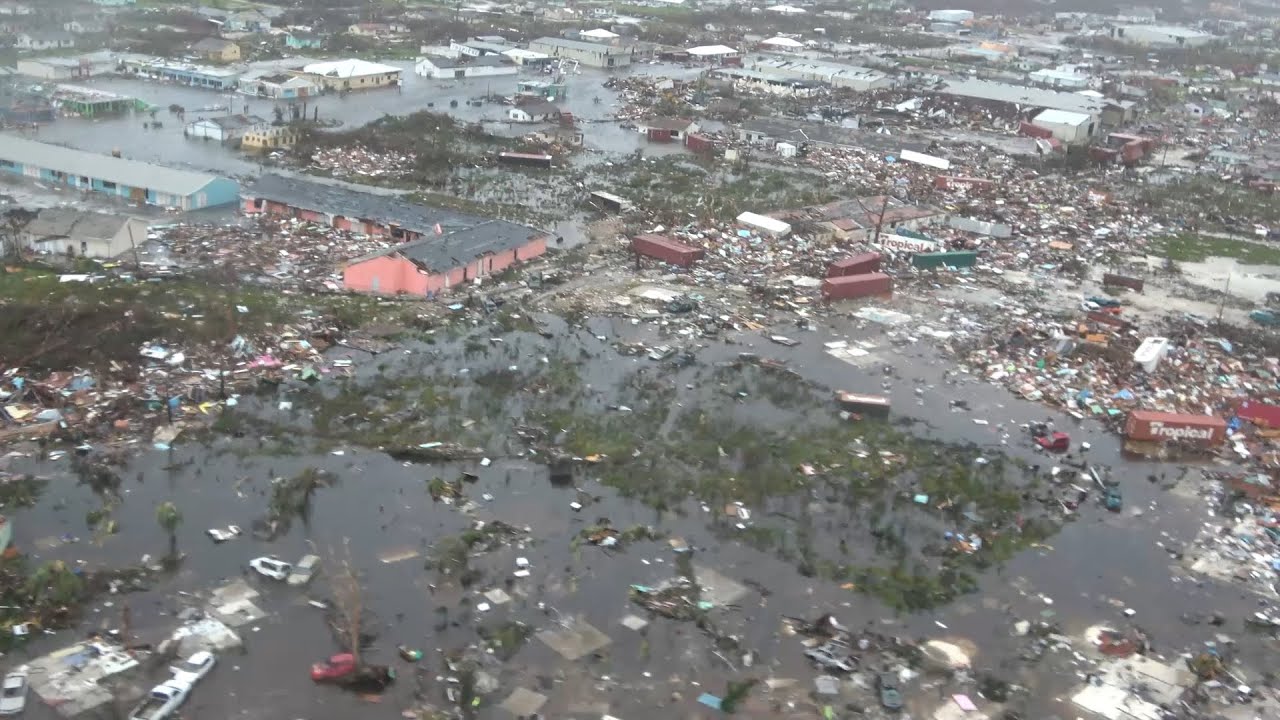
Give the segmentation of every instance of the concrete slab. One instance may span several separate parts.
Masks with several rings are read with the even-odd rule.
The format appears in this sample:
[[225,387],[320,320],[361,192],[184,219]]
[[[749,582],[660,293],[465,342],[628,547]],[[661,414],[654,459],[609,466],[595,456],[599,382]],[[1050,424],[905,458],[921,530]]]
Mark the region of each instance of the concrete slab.
[[237,628],[266,617],[266,612],[256,605],[249,599],[240,599],[210,608],[210,614],[223,623],[233,628]]
[[519,718],[526,718],[538,712],[547,701],[546,696],[524,688],[517,688],[499,707]]
[[510,595],[500,588],[494,588],[484,593],[484,597],[490,602],[495,605],[501,605],[510,602],[511,598]]
[[696,580],[702,589],[700,597],[703,601],[707,601],[716,607],[722,607],[733,604],[745,597],[749,591],[747,587],[706,566],[694,565],[694,571]]
[[116,645],[98,641],[79,643],[31,661],[27,664],[30,687],[45,704],[55,708],[63,717],[72,717],[108,704],[113,698],[105,680],[125,673],[137,667],[139,663]]
[[633,614],[629,614],[621,619],[620,623],[629,629],[635,631],[639,631],[646,627],[650,622],[646,619]]
[[227,625],[216,619],[207,618],[202,620],[179,627],[170,638],[180,644],[178,652],[181,657],[186,657],[196,652],[203,651],[222,652],[243,646],[239,635]]
[[604,648],[611,643],[611,638],[584,620],[578,619],[569,623],[568,627],[557,627],[537,632],[538,639],[568,660],[573,661]]
[[214,606],[222,605],[239,600],[251,600],[259,597],[260,593],[242,578],[238,578],[212,591],[210,604]]

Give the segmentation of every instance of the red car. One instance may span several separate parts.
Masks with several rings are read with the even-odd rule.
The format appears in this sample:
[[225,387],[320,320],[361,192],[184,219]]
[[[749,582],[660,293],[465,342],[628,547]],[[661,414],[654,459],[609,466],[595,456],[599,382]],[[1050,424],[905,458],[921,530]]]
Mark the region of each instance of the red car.
[[1041,448],[1050,451],[1065,451],[1069,449],[1070,443],[1070,438],[1067,433],[1059,432],[1054,432],[1050,434],[1035,438]]
[[349,653],[335,654],[327,660],[323,662],[313,664],[311,670],[311,679],[316,682],[333,682],[343,680],[355,674],[357,668],[354,655]]

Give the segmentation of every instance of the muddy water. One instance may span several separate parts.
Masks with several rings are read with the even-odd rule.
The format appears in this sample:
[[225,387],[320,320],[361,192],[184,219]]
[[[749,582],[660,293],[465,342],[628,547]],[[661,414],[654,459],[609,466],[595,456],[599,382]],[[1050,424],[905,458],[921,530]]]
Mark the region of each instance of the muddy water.
[[[344,447],[305,456],[263,456],[255,439],[216,438],[207,445],[179,441],[172,453],[144,449],[122,472],[124,501],[115,514],[122,531],[101,544],[50,542],[66,533],[85,538],[84,515],[100,503],[70,476],[66,463],[12,458],[12,469],[41,472],[54,479],[38,507],[14,513],[16,543],[43,558],[109,565],[164,551],[166,539],[154,521],[155,504],[173,498],[187,516],[178,540],[187,557],[180,571],[149,592],[128,597],[140,636],[169,627],[179,591],[194,592],[241,573],[249,558],[267,553],[293,560],[313,547],[335,548],[348,538],[382,631],[377,653],[389,662],[396,642],[428,650],[425,692],[439,700],[437,650],[474,643],[473,624],[511,617],[545,629],[561,614],[582,616],[614,639],[603,657],[568,663],[534,639],[511,662],[487,668],[504,686],[481,710],[480,717],[503,717],[493,705],[518,684],[537,689],[552,698],[542,712],[550,717],[599,716],[599,705],[618,717],[686,716],[701,690],[723,695],[727,679],[741,677],[708,651],[709,642],[690,625],[654,618],[644,639],[618,622],[636,609],[626,598],[630,583],[653,585],[673,574],[673,556],[664,541],[644,542],[612,554],[590,546],[569,550],[574,535],[606,516],[617,527],[650,523],[698,548],[696,562],[770,589],[766,599],[751,591],[737,609],[717,611],[717,619],[764,658],[752,673],[798,678],[805,688],[816,673],[805,664],[797,641],[779,634],[781,617],[834,612],[849,626],[871,623],[884,632],[912,637],[960,636],[978,644],[978,664],[1017,679],[1021,671],[1008,661],[1023,642],[1009,634],[1014,618],[1053,619],[1071,634],[1097,622],[1123,623],[1122,607],[1138,610],[1135,619],[1166,652],[1240,628],[1238,619],[1254,602],[1217,586],[1171,581],[1170,558],[1156,543],[1180,543],[1194,534],[1202,508],[1144,479],[1173,468],[1123,460],[1115,439],[1092,424],[1056,417],[1077,442],[1089,440],[1091,459],[1115,466],[1125,488],[1126,512],[1114,516],[1090,504],[1042,549],[1030,549],[984,578],[984,590],[934,613],[897,617],[873,600],[824,581],[799,577],[789,562],[713,534],[709,515],[693,498],[676,513],[659,514],[594,482],[589,469],[575,481],[598,500],[575,513],[573,488],[554,486],[537,460],[496,452],[490,467],[473,461],[429,465],[401,463],[375,451]],[[1031,450],[1017,425],[1046,417],[1046,411],[982,383],[943,381],[944,362],[926,342],[893,351],[880,333],[836,319],[830,333],[788,332],[803,344],[787,349],[750,332],[711,342],[698,352],[702,364],[728,360],[747,350],[777,359],[827,387],[891,394],[896,414],[918,420],[921,433],[954,442],[966,442],[1040,463],[1052,462]],[[270,618],[244,628],[248,654],[227,658],[192,698],[191,717],[305,718],[396,717],[416,688],[411,667],[398,662],[403,680],[376,706],[329,688],[313,688],[305,673],[309,663],[334,651],[319,612],[301,602],[303,597],[327,595],[323,576],[305,593],[257,579]],[[363,375],[461,370],[536,363],[543,355],[592,356],[582,370],[587,387],[604,390],[649,361],[617,356],[606,341],[673,342],[659,327],[616,319],[592,320],[587,331],[569,331],[555,319],[545,318],[556,340],[519,332],[505,337],[516,359],[499,352],[465,361],[448,348],[416,345],[372,359],[355,352]],[[429,544],[466,528],[470,518],[428,496],[424,485],[432,477],[452,478],[465,471],[479,477],[465,492],[483,506],[477,516],[532,529],[527,546],[500,549],[472,561],[487,572],[476,590],[504,587],[514,602],[479,614],[457,589],[431,589],[438,576],[422,567]],[[273,543],[247,537],[213,546],[203,529],[233,523],[246,527],[263,512],[271,477],[289,477],[308,467],[329,470],[340,482],[316,495],[310,517]],[[834,338],[871,341],[877,358],[856,368],[825,353],[821,343]],[[1050,681],[1036,677],[1038,717],[1062,709],[1052,698],[1069,674]],[[1183,625],[1182,613],[1222,610],[1230,619],[1225,629]],[[750,400],[741,405],[764,424],[786,422],[787,415]],[[86,624],[112,623],[121,599],[114,608],[94,607]],[[63,645],[80,633],[66,631],[34,643],[33,650]],[[530,559],[534,574],[523,581],[510,578],[517,556]],[[695,387],[676,398],[689,405],[704,399],[709,388]],[[707,375],[695,366],[674,377],[678,387]],[[391,564],[378,558],[416,549],[424,555]],[[600,410],[612,399],[603,391],[587,401]],[[953,399],[967,400],[970,411],[952,411]],[[32,707],[29,717],[49,717],[48,709]],[[273,398],[245,402],[274,408]]]
[[[125,158],[233,175],[251,175],[261,171],[257,161],[212,141],[184,138],[184,122],[166,110],[173,103],[187,108],[185,122],[232,113],[252,114],[271,121],[275,102],[263,99],[132,78],[102,77],[83,81],[85,86],[138,98],[160,108],[155,118],[164,125],[158,129],[144,129],[143,124],[151,118],[145,113],[134,113],[112,118],[95,119],[62,118],[40,128],[34,138],[103,154],[119,148]],[[441,81],[414,74],[413,63],[398,61],[391,63],[403,69],[403,88],[318,97],[308,104],[307,112],[341,122],[339,129],[355,128],[389,114],[402,115],[422,110],[447,113],[465,121],[484,123],[489,130],[502,135],[522,135],[544,126],[506,123],[506,107],[499,102],[469,103],[491,94],[501,96],[513,94],[520,79],[547,79],[546,75],[524,72],[516,76]],[[642,147],[655,154],[682,151],[679,146],[650,146],[638,132],[622,129],[610,119],[621,107],[619,94],[602,85],[612,75],[586,68],[567,78],[568,96],[560,105],[581,121],[587,149],[624,155]],[[697,70],[667,65],[640,65],[622,72],[677,77],[687,76]],[[231,109],[201,112],[197,109],[219,106]]]

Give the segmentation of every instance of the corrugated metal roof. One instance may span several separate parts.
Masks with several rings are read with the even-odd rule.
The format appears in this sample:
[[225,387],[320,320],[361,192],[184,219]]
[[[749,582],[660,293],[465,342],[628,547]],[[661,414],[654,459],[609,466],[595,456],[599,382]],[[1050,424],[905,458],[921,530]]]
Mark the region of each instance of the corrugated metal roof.
[[71,175],[94,178],[134,188],[143,188],[174,195],[187,196],[194,194],[218,178],[214,175],[171,168],[32,141],[7,135],[0,135],[0,159],[32,167],[58,171]]
[[1042,89],[974,79],[948,80],[940,92],[947,95],[1019,104],[1026,106],[1093,114],[1101,112],[1106,101],[1077,94],[1057,92]]
[[629,50],[623,48],[591,42],[580,41],[551,37],[543,37],[530,42],[530,48],[537,46],[557,47],[614,56],[631,54]]

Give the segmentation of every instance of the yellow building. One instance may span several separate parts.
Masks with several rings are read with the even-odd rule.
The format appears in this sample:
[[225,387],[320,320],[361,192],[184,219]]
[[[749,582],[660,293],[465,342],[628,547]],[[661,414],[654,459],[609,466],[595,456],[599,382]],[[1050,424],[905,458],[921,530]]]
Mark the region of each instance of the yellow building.
[[241,47],[236,43],[227,39],[217,38],[205,38],[195,44],[192,49],[202,59],[215,62],[235,62],[241,59]]
[[297,74],[312,80],[325,90],[343,91],[372,89],[399,85],[402,71],[397,67],[355,59],[316,63],[304,66]]
[[300,138],[300,132],[296,127],[285,125],[277,126],[265,123],[255,126],[246,131],[241,138],[241,148],[245,150],[272,150],[292,147]]

